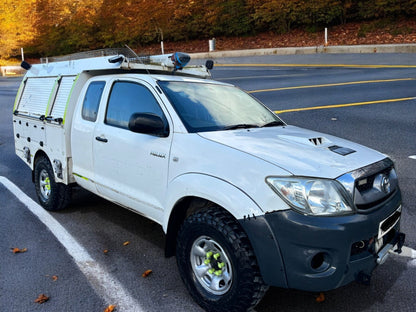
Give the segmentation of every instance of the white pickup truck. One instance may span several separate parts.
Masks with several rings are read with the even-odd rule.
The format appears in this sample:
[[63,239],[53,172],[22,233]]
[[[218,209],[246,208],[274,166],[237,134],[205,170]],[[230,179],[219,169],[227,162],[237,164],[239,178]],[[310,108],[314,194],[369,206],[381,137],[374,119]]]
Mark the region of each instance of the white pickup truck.
[[400,250],[405,236],[400,231],[401,195],[393,162],[385,155],[360,145],[332,136],[288,125],[253,97],[231,85],[211,80],[206,66],[182,68],[188,59],[186,55],[176,53],[169,57],[151,58],[147,65],[141,59],[120,55],[104,56],[34,65],[23,64],[28,70],[17,94],[13,112],[14,133],[16,153],[30,168],[40,204],[47,210],[61,210],[70,202],[71,186],[76,184],[100,196],[153,220],[162,226],[166,236],[166,256],[176,255],[180,274],[191,295],[206,311],[244,311],[253,307],[259,302],[269,285],[317,292],[333,289],[354,281],[368,282],[374,267],[384,262],[391,248]]

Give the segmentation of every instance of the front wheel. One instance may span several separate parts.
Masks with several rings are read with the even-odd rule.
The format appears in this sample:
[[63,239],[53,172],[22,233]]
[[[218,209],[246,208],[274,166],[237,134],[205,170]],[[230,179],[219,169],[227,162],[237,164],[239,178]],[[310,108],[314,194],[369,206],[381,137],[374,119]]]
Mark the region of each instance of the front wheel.
[[50,162],[48,158],[44,156],[40,156],[36,161],[34,171],[34,178],[36,193],[39,201],[42,206],[47,210],[53,211],[60,210],[64,209],[68,204],[70,200],[71,196],[71,187],[62,183],[57,183],[55,180],[53,169]]
[[198,212],[186,218],[179,232],[177,240],[177,263],[180,274],[188,290],[196,302],[207,311],[245,311],[257,305],[263,296],[267,289],[262,280],[254,253],[247,236],[234,218],[219,207],[214,206],[206,210]]

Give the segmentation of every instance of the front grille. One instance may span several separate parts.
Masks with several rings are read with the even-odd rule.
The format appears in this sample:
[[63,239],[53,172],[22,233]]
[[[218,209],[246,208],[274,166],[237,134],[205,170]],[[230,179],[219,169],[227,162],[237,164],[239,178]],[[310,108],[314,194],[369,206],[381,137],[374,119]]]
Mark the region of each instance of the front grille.
[[397,191],[396,189],[395,191],[389,194],[388,195],[377,200],[369,203],[363,204],[356,204],[357,209],[360,210],[367,210],[375,208],[379,207],[377,206],[384,203],[394,196]]
[[353,199],[355,205],[359,211],[368,211],[373,209],[377,209],[381,205],[390,199],[398,190],[398,183],[396,174],[393,163],[388,157],[386,159],[348,173],[342,176],[337,179],[345,188]]
[[390,171],[391,171],[393,167],[388,167],[390,168],[386,168],[386,169],[371,175],[367,177],[364,177],[356,180],[355,185],[356,189],[360,192],[364,192],[372,188],[373,186],[374,181],[377,175],[382,174],[388,175]]
[[363,192],[371,188],[372,188],[375,177],[376,176],[371,176],[373,177],[365,178],[364,178],[358,181],[356,181],[356,187],[359,192]]

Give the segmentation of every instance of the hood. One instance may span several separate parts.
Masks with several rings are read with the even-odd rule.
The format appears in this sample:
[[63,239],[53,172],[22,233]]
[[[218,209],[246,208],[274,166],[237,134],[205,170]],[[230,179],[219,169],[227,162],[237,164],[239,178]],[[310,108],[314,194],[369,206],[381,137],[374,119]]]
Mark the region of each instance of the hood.
[[386,156],[374,150],[352,142],[332,136],[292,126],[285,126],[283,127],[278,127],[246,129],[230,131],[219,131],[199,133],[201,137],[255,156],[275,165],[297,176],[304,176],[328,178],[337,178],[343,174],[375,162],[385,158]]

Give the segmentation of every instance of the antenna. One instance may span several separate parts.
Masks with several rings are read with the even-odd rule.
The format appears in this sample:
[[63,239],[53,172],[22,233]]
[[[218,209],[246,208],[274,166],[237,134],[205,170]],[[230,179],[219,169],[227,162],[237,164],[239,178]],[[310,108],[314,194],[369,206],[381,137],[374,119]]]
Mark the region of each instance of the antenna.
[[145,69],[148,75],[149,74],[150,76],[150,71],[148,69],[146,65],[142,60],[141,57],[139,57],[126,43],[125,46],[132,54],[136,56],[136,57],[145,68]]

